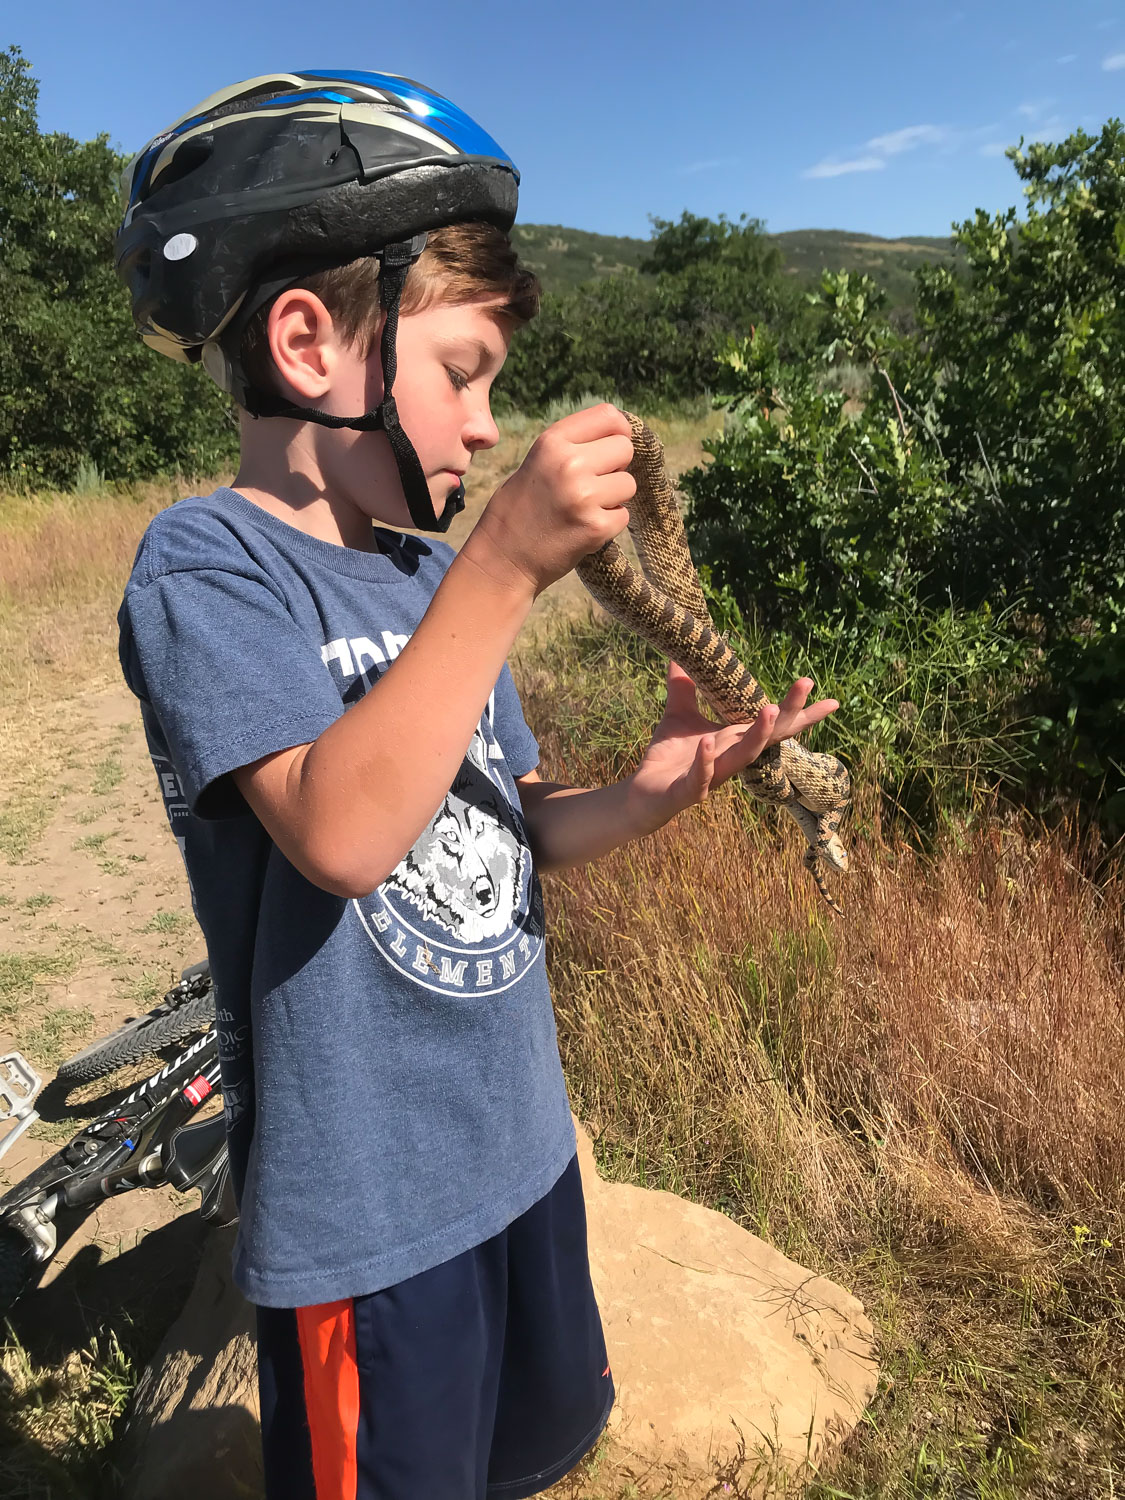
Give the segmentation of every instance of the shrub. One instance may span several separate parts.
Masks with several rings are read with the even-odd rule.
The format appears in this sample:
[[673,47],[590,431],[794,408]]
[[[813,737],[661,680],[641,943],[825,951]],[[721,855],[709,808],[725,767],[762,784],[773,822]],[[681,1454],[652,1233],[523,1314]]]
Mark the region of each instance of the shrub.
[[572,397],[586,389],[611,389],[630,402],[679,401],[695,397],[713,386],[715,354],[729,336],[767,318],[789,338],[799,343],[807,317],[802,300],[781,272],[781,254],[768,243],[759,222],[710,221],[685,213],[678,222],[655,220],[651,252],[639,273],[630,271],[588,282],[565,294],[544,296],[540,317],[516,338],[497,388],[505,400],[522,409],[540,410],[553,399]]
[[228,401],[202,373],[155,356],[140,343],[133,326],[128,297],[113,271],[113,238],[119,216],[115,184],[123,163],[103,136],[82,144],[65,135],[40,133],[37,121],[37,86],[17,48],[0,53],[0,410],[0,472],[14,486],[72,485],[83,463],[92,464],[108,480],[177,470],[204,474],[225,466],[237,451],[237,434]]
[[819,361],[829,370],[844,362],[869,372],[862,407],[806,366],[786,362],[766,331],[730,341],[720,357],[716,389],[729,410],[725,436],[707,445],[714,462],[684,477],[693,547],[756,622],[799,638],[818,630],[854,639],[857,650],[909,619],[929,627],[949,609],[962,620],[988,607],[1012,648],[994,689],[998,711],[1024,720],[1019,778],[1024,793],[1043,809],[1075,797],[1113,834],[1125,826],[1125,779],[1119,747],[1125,734],[1125,278],[1125,129],[1111,120],[1097,140],[1080,131],[1058,146],[1039,144],[1009,152],[1028,195],[1028,220],[979,214],[954,232],[966,260],[963,275],[938,266],[918,275],[918,337],[898,333],[883,317],[883,298],[866,276],[826,275],[819,298]]

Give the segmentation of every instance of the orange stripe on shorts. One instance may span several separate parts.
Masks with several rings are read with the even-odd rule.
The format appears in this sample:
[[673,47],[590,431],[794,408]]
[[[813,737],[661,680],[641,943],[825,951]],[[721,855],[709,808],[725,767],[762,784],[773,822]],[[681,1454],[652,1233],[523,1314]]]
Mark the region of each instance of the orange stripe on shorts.
[[305,1400],[311,1439],[312,1458],[317,1500],[355,1500],[357,1489],[357,1457],[356,1446],[360,1404],[353,1301],[349,1299],[325,1304],[302,1307],[295,1309],[304,1375]]

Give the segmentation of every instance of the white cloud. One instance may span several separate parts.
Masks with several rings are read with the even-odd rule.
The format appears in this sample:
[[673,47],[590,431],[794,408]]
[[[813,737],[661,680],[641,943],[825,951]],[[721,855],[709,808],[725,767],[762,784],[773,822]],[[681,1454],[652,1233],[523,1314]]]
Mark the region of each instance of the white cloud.
[[[925,124],[908,126],[870,138],[854,157],[843,159],[829,157],[802,172],[803,178],[828,178],[855,172],[881,170],[898,156],[924,147],[944,156],[976,147],[983,155],[1001,155],[1006,146],[995,141],[996,134],[1007,127],[995,121],[974,127]],[[1032,121],[1053,101],[1049,99],[1020,106],[1020,111]]]
[[945,127],[937,127],[930,125],[918,125],[904,128],[897,131],[872,138],[866,143],[870,149],[888,155],[896,155],[916,148],[922,145],[941,145],[947,141],[950,133]]
[[886,162],[885,158],[877,156],[867,156],[845,161],[825,160],[801,173],[804,178],[829,178],[856,172],[884,169]]
[[864,154],[843,160],[828,158],[802,172],[804,178],[828,178],[856,172],[880,170],[884,169],[889,159],[924,146],[949,149],[956,143],[959,134],[948,127],[924,124],[906,127],[871,138],[866,143]]
[[1103,61],[1102,66],[1103,70],[1108,71],[1115,71],[1125,68],[1125,53],[1118,53],[1106,57]]
[[1055,61],[1060,65],[1064,65],[1076,62],[1078,54],[1073,53],[1069,53],[1059,56]]
[[1024,102],[1017,106],[1014,113],[1021,115],[1030,120],[1034,120],[1055,102],[1051,97],[1046,99]]

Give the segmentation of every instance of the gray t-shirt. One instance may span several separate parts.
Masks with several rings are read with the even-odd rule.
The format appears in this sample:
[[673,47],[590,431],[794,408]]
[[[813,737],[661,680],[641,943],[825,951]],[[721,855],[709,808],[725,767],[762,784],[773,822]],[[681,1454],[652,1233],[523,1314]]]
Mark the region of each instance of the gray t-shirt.
[[544,963],[542,900],[513,779],[536,766],[539,753],[505,666],[450,790],[414,847],[378,889],[359,901],[334,896],[308,882],[277,849],[238,792],[229,772],[272,752],[317,739],[393,662],[421,618],[453,555],[446,544],[377,530],[378,553],[362,552],[312,539],[228,489],[178,502],[153,520],[142,541],[120,611],[120,655],[127,682],[137,696],[172,829],[183,853],[215,977],[225,1108],[241,1211],[234,1279],[250,1300],[269,1306],[299,1306],[370,1293],[443,1262],[498,1232],[548,1191],[575,1151]]

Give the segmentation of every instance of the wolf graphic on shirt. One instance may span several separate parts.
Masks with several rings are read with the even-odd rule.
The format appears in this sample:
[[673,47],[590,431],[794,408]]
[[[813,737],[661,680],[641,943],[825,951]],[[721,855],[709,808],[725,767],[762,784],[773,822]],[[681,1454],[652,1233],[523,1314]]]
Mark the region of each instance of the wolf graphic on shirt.
[[521,813],[510,797],[496,765],[499,750],[486,719],[476,731],[457,776],[436,812],[405,857],[367,901],[356,903],[361,920],[377,950],[401,973],[428,989],[449,995],[495,994],[513,984],[541,957],[544,928],[542,898]]
[[473,763],[464,766],[431,822],[384,885],[397,887],[422,916],[436,923],[461,943],[474,944],[503,935],[513,927],[522,886],[527,849],[518,836],[511,806]]

